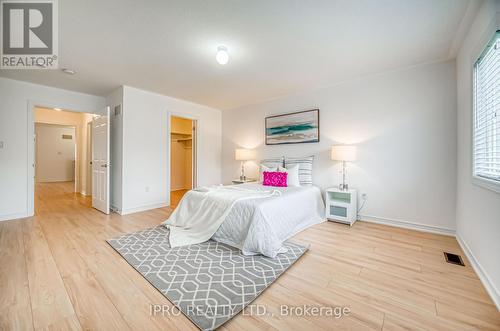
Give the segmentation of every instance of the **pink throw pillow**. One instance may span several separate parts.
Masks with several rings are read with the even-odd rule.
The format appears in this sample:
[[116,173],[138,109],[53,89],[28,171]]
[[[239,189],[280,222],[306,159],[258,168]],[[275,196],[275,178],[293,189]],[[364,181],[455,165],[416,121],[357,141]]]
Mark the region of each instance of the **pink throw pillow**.
[[264,171],[263,174],[263,185],[265,186],[286,187],[287,187],[287,177],[288,173],[284,172],[272,172]]

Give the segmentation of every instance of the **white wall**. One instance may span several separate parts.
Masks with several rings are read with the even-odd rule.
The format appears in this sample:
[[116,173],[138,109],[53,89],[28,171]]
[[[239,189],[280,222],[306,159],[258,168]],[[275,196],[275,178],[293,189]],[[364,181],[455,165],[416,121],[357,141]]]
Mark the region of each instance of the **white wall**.
[[[76,156],[76,131],[75,127],[62,126],[49,124],[36,123],[35,129],[36,135],[36,155],[35,170],[36,182],[50,182],[75,181]],[[71,139],[63,139],[63,135],[71,136]]]
[[221,112],[215,109],[158,94],[125,86],[123,90],[123,165],[122,184],[123,198],[121,212],[125,214],[132,212],[168,205],[170,201],[169,128],[169,115],[176,115],[197,120],[198,128],[198,185],[207,185],[221,183]]
[[[348,169],[348,183],[369,196],[362,213],[362,218],[389,222],[396,221],[423,224],[426,228],[453,233],[455,225],[456,129],[456,100],[455,65],[454,61],[413,67],[409,69],[366,77],[330,87],[298,94],[223,112],[223,182],[228,183],[239,175],[239,162],[234,160],[234,149],[238,147],[255,148],[259,158],[267,157],[315,155],[313,183],[323,188],[337,185],[341,180],[340,165],[330,160],[330,146],[336,143],[358,144],[358,161]],[[320,108],[320,143],[271,146],[264,145],[264,118],[269,115],[309,109]],[[257,164],[248,163],[246,175],[257,178]]]
[[472,71],[473,65],[479,54],[496,29],[500,29],[500,1],[486,1],[481,7],[473,24],[461,47],[457,59],[458,123],[458,145],[457,200],[456,214],[457,224],[457,236],[465,250],[476,264],[476,269],[483,282],[500,310],[500,259],[498,255],[500,251],[500,194],[476,185],[472,181],[472,145]]
[[[4,143],[4,147],[0,151],[0,220],[10,219],[28,216],[33,212],[29,207],[33,198],[28,192],[34,177],[30,174],[33,170],[28,153],[33,157],[34,152],[33,139],[28,137],[28,129],[33,133],[34,127],[28,126],[28,111],[29,105],[37,105],[49,107],[56,107],[83,112],[100,113],[105,103],[104,98],[40,85],[17,81],[4,78],[0,78],[0,141]],[[27,179],[31,177],[31,181]]]

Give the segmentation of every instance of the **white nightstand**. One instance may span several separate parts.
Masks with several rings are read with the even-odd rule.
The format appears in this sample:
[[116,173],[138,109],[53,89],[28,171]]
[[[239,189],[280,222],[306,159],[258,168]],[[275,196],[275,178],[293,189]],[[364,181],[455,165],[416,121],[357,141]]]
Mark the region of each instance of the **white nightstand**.
[[351,225],[356,221],[357,217],[357,191],[353,189],[345,190],[341,190],[338,188],[329,188],[325,190],[326,218],[329,220],[340,222]]
[[247,183],[256,182],[256,179],[248,179],[248,178],[244,180],[238,179],[236,179],[232,180],[232,183],[235,184],[240,184]]

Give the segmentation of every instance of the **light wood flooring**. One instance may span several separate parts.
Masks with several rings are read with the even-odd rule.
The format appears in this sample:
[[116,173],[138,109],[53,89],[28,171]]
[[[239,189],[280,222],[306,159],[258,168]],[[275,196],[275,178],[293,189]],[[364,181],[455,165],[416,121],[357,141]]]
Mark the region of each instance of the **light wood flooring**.
[[[357,222],[352,228],[329,222],[310,228],[296,236],[293,240],[310,245],[310,250],[253,303],[266,306],[270,314],[263,316],[238,315],[220,329],[227,330],[387,330],[500,330],[500,316],[465,257],[466,267],[447,264],[443,261],[443,250],[463,254],[454,238],[361,222]],[[71,184],[37,184],[36,195],[36,215],[29,219],[0,222],[0,330],[196,330],[195,326],[183,315],[174,317],[150,316],[151,303],[171,306],[169,301],[154,288],[106,243],[105,239],[157,225],[168,217],[171,209],[165,208],[124,216],[113,214],[108,216],[90,208],[90,199],[73,193]],[[349,316],[338,319],[330,317],[283,317],[278,315],[280,305],[347,306],[351,311]]]

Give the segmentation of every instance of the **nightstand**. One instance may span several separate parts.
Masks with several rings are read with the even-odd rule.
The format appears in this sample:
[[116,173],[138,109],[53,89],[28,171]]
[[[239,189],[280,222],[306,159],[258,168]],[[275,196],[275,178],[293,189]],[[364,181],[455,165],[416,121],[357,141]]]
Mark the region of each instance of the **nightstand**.
[[257,181],[254,179],[248,179],[248,178],[244,180],[238,179],[236,179],[232,180],[232,183],[235,184],[239,184],[255,182]]
[[343,190],[336,188],[329,188],[325,190],[326,218],[329,220],[335,221],[351,225],[356,221],[357,217],[357,191],[353,189]]

